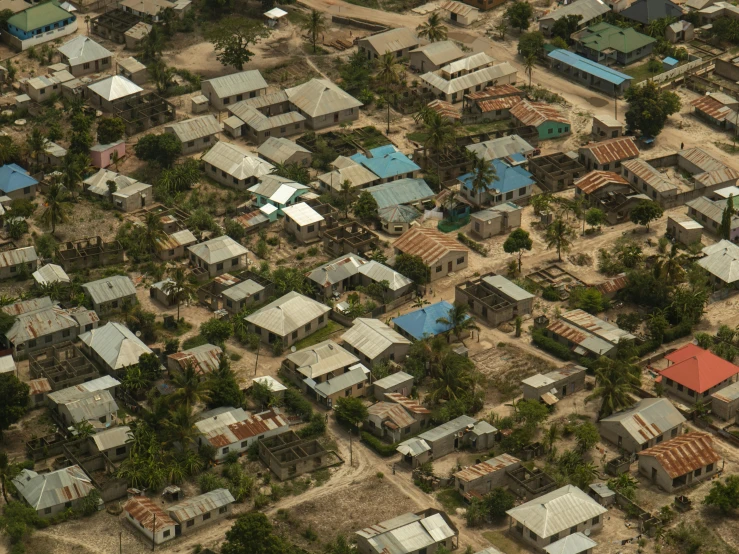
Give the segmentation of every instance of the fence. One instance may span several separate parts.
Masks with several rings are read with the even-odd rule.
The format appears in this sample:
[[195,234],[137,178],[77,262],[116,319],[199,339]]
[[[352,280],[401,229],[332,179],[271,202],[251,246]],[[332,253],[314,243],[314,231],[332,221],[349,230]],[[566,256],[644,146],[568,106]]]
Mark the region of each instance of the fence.
[[699,58],[694,61],[689,62],[683,65],[655,76],[651,78],[652,81],[659,84],[673,81],[674,80],[683,76],[690,71],[699,71],[708,67],[714,63],[710,60],[705,62],[702,58]]
[[[331,19],[333,23],[341,24],[356,27],[362,29],[379,32],[386,31],[388,27],[375,23],[363,20],[340,16],[332,14]],[[299,2],[300,5],[303,5]]]

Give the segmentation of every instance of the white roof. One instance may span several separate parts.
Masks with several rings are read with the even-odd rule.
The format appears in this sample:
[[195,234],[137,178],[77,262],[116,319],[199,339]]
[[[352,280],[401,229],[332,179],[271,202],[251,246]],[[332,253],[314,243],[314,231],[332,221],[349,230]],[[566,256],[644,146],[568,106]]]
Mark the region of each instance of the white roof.
[[33,273],[33,277],[38,284],[42,285],[57,282],[66,283],[70,283],[71,281],[69,277],[61,266],[54,264],[48,264],[43,266],[38,270]]
[[67,42],[58,48],[58,51],[67,58],[70,66],[74,66],[111,57],[111,52],[87,36],[80,35]]
[[112,448],[116,448],[124,445],[129,439],[130,426],[117,426],[97,433],[91,437],[99,451],[104,451]]
[[98,172],[84,180],[83,184],[87,186],[86,191],[90,193],[102,196],[108,196],[109,190],[107,183],[109,181],[115,181],[117,189],[123,189],[139,181],[110,170],[101,168]]
[[14,361],[12,355],[8,355],[0,357],[0,374],[4,373],[15,372],[16,366]]
[[421,75],[421,79],[426,82],[429,86],[445,94],[451,94],[473,88],[488,82],[494,82],[504,77],[517,75],[517,71],[509,62],[504,62],[499,64],[491,66],[448,80],[436,73],[431,72]]
[[88,86],[88,89],[92,91],[99,96],[108,101],[112,101],[132,95],[143,91],[143,89],[123,76],[119,75],[114,75],[101,80]]
[[247,249],[227,235],[219,237],[197,244],[188,247],[189,251],[209,265],[222,262],[248,253]]
[[130,185],[119,189],[113,194],[114,197],[127,198],[133,195],[145,192],[153,188],[152,185],[140,182],[135,183]]
[[393,345],[400,344],[405,344],[410,345],[410,341],[380,320],[368,318],[356,318],[352,327],[343,334],[341,338],[346,343],[350,345],[369,358],[373,359],[384,352]]
[[501,275],[484,276],[483,281],[499,291],[499,292],[515,301],[522,301],[530,299],[535,296]]
[[265,16],[270,19],[278,19],[285,16],[288,12],[285,11],[279,8],[276,7],[264,13]]
[[547,554],[579,554],[594,548],[599,543],[597,543],[581,532],[578,532],[567,536],[545,547],[544,550]]
[[324,220],[324,217],[307,204],[303,202],[283,208],[283,214],[288,217],[300,226],[310,225]]
[[285,204],[298,190],[309,190],[309,187],[277,175],[271,174],[264,177],[261,182],[247,189],[254,194],[262,196],[278,204]]
[[443,542],[457,534],[440,512],[427,516],[409,513],[362,530],[356,533],[365,538],[369,544],[372,552],[386,554],[405,554],[424,550],[433,545]]
[[307,83],[285,90],[290,102],[296,106],[300,111],[311,117],[316,117],[356,108],[363,106],[363,104],[330,81],[325,79],[311,79]]
[[730,241],[724,239],[715,244],[705,247],[702,251],[705,256],[696,262],[707,271],[725,283],[729,284],[739,280],[739,247]]
[[273,165],[250,152],[234,144],[222,141],[219,141],[201,158],[203,161],[212,165],[218,169],[224,171],[229,175],[239,180],[248,179],[254,177],[258,178],[271,173],[274,169]]
[[667,398],[648,398],[640,401],[633,408],[616,413],[601,420],[601,424],[605,426],[618,425],[638,444],[643,444],[662,435],[675,428],[686,421],[682,415]]
[[268,216],[277,211],[279,211],[277,207],[271,204],[265,204],[259,208],[259,211],[263,213]]
[[246,317],[246,321],[272,332],[281,337],[289,334],[330,311],[329,307],[294,291],[292,291],[258,310],[252,314]]
[[295,352],[287,356],[287,359],[296,366],[298,372],[310,379],[314,379],[342,368],[347,368],[360,361],[356,356],[329,339],[310,347]]
[[274,378],[270,376],[260,376],[262,377],[257,377],[252,380],[254,382],[259,383],[269,388],[270,391],[275,392],[279,392],[287,390],[287,387],[280,382]]
[[266,89],[268,85],[258,70],[248,70],[237,73],[203,81],[203,83],[209,83],[212,87],[216,95],[220,98],[225,98],[249,92]]
[[115,322],[110,322],[104,326],[82,334],[79,337],[82,342],[99,355],[112,370],[117,370],[137,363],[141,354],[153,352],[123,324]]

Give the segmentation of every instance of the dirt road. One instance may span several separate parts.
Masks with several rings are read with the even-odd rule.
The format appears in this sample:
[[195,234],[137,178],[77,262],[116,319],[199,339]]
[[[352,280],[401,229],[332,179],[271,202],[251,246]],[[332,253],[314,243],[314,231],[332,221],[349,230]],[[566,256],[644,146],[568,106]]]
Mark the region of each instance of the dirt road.
[[297,4],[333,15],[361,19],[394,28],[399,27],[406,27],[414,29],[426,20],[425,17],[409,14],[400,14],[392,12],[385,12],[371,8],[350,4],[341,0],[300,0]]

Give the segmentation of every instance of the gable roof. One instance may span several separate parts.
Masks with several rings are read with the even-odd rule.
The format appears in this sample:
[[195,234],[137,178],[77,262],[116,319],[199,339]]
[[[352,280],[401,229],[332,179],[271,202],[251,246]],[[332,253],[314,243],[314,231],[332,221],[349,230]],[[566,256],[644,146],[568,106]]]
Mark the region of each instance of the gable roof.
[[140,355],[153,352],[123,324],[115,322],[109,322],[104,326],[79,335],[79,339],[91,349],[97,353],[112,370],[117,370],[138,363]]
[[380,55],[390,52],[394,52],[408,48],[412,48],[419,45],[420,41],[415,32],[405,27],[400,27],[365,37],[359,40],[359,44],[366,43]]
[[647,24],[655,20],[667,17],[673,17],[678,18],[683,15],[683,11],[680,6],[668,0],[638,0],[630,6],[619,13],[622,17],[639,22],[643,24]]
[[302,153],[311,154],[311,152],[293,141],[283,137],[270,137],[257,148],[257,152],[262,156],[277,163],[284,163],[288,161],[290,157],[297,153]]
[[369,416],[374,416],[380,418],[382,425],[392,429],[402,429],[409,427],[415,423],[415,418],[410,414],[399,404],[391,402],[381,401],[374,404],[368,408],[368,412]]
[[383,179],[402,175],[420,170],[420,167],[393,145],[386,145],[369,150],[369,157],[360,152],[349,157],[354,161],[363,165],[375,174]]
[[444,542],[449,538],[458,535],[458,531],[443,512],[436,512],[429,516],[422,512],[418,514],[408,513],[361,530],[355,533],[368,541],[372,553],[381,554],[403,554],[422,551],[432,545]]
[[74,66],[102,59],[111,57],[112,53],[92,39],[84,35],[80,35],[72,39],[56,49],[67,58],[70,66]]
[[189,251],[209,265],[219,263],[237,257],[248,254],[247,248],[235,241],[227,235],[220,236],[188,247]]
[[235,502],[234,497],[228,489],[220,488],[208,492],[185,500],[177,504],[168,507],[167,510],[170,516],[176,521],[180,523],[190,520],[219,508],[226,506]]
[[266,89],[268,85],[258,70],[248,70],[203,81],[203,83],[209,83],[218,97],[223,98],[259,90]]
[[369,260],[368,262],[360,266],[358,270],[360,274],[377,283],[384,281],[388,283],[389,290],[396,291],[412,284],[412,280],[391,268],[374,260]]
[[289,425],[285,417],[275,409],[265,412],[248,416],[242,411],[232,408],[216,415],[196,422],[195,426],[203,437],[214,447],[219,448],[252,438],[267,432],[279,429],[287,430]]
[[30,176],[26,170],[20,166],[14,163],[9,163],[0,167],[0,190],[6,194],[38,184],[37,180]]
[[422,53],[433,63],[438,66],[452,62],[463,57],[464,53],[452,40],[441,41],[433,42],[426,45],[420,46],[411,51],[411,53]]
[[295,291],[292,291],[263,307],[246,317],[247,322],[268,330],[281,337],[289,334],[330,311],[329,307],[305,296]]
[[541,17],[540,21],[550,20],[555,21],[570,15],[578,15],[583,16],[579,23],[583,24],[610,11],[610,7],[606,3],[601,0],[578,0],[567,5],[554,10],[548,14]]
[[662,398],[648,398],[640,401],[632,408],[617,413],[602,419],[601,424],[616,423],[621,425],[637,444],[643,444],[662,435],[686,421],[682,415],[669,400]]
[[38,256],[33,246],[29,246],[0,252],[0,267],[12,267],[20,264],[37,262]]
[[300,111],[311,117],[317,117],[364,106],[363,104],[330,81],[325,79],[311,79],[307,83],[285,90],[290,102],[296,106]]
[[736,107],[737,101],[723,94],[719,95],[711,93],[702,96],[689,103],[698,111],[702,112],[720,122],[724,121],[728,119],[733,123],[737,123],[738,112],[730,106]]
[[590,152],[598,164],[603,164],[617,161],[621,161],[639,156],[639,150],[636,144],[634,137],[628,136],[623,136],[593,143],[580,147],[580,153],[586,152]]
[[198,117],[170,124],[165,127],[165,131],[171,130],[181,142],[186,143],[201,138],[214,135],[221,132],[221,125],[213,115],[208,114]]
[[147,497],[143,496],[134,496],[127,501],[123,506],[123,510],[129,514],[144,528],[152,532],[156,532],[176,525],[175,523],[159,505]]
[[[497,191],[497,193],[504,193],[520,189],[534,184],[533,175],[520,165],[512,165],[501,159],[495,159],[490,162],[496,171],[496,175],[487,188],[488,191]],[[468,173],[458,178],[464,188],[472,191],[472,184],[474,177],[474,173]]]
[[466,149],[487,160],[499,159],[516,154],[521,154],[526,155],[534,151],[534,147],[518,135],[509,135],[507,136],[466,146]]
[[143,89],[136,84],[121,75],[114,75],[96,82],[88,86],[88,89],[92,91],[107,101],[111,102],[143,91]]
[[433,198],[435,194],[423,178],[403,178],[394,181],[365,188],[362,192],[366,192],[370,193],[378,204],[378,210],[389,207],[405,204],[412,204]]
[[221,347],[208,343],[169,355],[168,359],[174,360],[183,370],[190,364],[192,364],[196,372],[201,375],[206,375],[215,370],[219,367],[222,351]]
[[369,358],[372,359],[380,355],[393,345],[400,344],[411,344],[409,340],[380,320],[368,318],[356,318],[352,327],[341,336],[342,341],[351,346]]
[[229,175],[240,180],[247,179],[254,177],[258,178],[271,173],[275,169],[272,164],[237,145],[223,141],[219,141],[202,156],[202,160],[225,172]]
[[541,102],[531,102],[527,100],[523,100],[514,104],[509,113],[524,125],[532,125],[537,127],[549,121],[561,123],[569,125],[569,121],[560,111],[549,104]]
[[286,178],[274,174],[264,175],[259,183],[249,188],[248,191],[256,195],[259,195],[279,204],[285,204],[298,192],[304,193],[309,191],[310,187],[301,184]]
[[124,446],[130,437],[130,427],[126,425],[124,426],[117,426],[104,430],[92,435],[91,439],[95,444],[98,450],[102,452],[108,449]]
[[665,356],[668,361],[673,364],[660,372],[663,379],[670,379],[681,385],[698,393],[702,393],[739,373],[739,367],[709,351],[703,349],[694,344],[689,344]]
[[329,339],[315,345],[290,354],[286,359],[295,365],[297,371],[306,377],[315,380],[316,378],[341,368],[345,368],[360,362],[356,356],[340,346],[334,341]]
[[605,187],[612,184],[630,186],[628,181],[620,175],[610,171],[594,170],[579,178],[574,181],[573,185],[585,194],[592,194]]
[[369,262],[354,253],[350,253],[330,261],[312,270],[306,274],[309,279],[324,288],[329,287],[348,278],[357,274],[360,266]]
[[112,301],[130,296],[135,296],[136,290],[134,283],[128,276],[115,275],[113,276],[94,281],[89,282],[82,285],[83,290],[90,296],[95,303],[102,303]]
[[69,467],[48,473],[40,474],[28,469],[23,469],[18,476],[13,479],[13,483],[19,493],[33,509],[37,511],[55,507],[70,501],[74,501],[85,497],[95,488],[90,479],[77,464]]
[[61,21],[68,19],[76,19],[73,15],[60,7],[57,2],[51,1],[33,5],[22,11],[13,15],[7,20],[7,24],[27,32]]
[[[620,86],[623,82],[632,80],[631,76],[620,72],[564,49],[555,49],[547,54],[548,57],[584,72],[589,75],[599,78],[607,82]],[[575,6],[583,0],[580,0],[568,6]]]
[[676,478],[721,460],[720,456],[713,448],[712,438],[707,433],[691,432],[654,446],[639,452],[639,457],[654,457],[671,478]]
[[448,254],[453,252],[460,253],[469,253],[470,250],[454,239],[443,233],[433,228],[415,227],[411,227],[396,240],[393,245],[396,249],[406,254],[418,256],[422,259],[427,266],[431,266],[435,264],[442,258]]
[[581,532],[578,532],[567,536],[545,547],[544,550],[547,554],[577,554],[590,551],[599,544]]
[[[432,337],[445,333],[451,329],[450,325],[437,322],[439,318],[448,318],[450,310],[454,307],[448,302],[443,300],[441,301],[421,308],[392,319],[392,323],[397,327],[401,329],[416,340],[421,340],[428,336]],[[470,319],[469,314],[464,319]]]
[[[17,346],[27,341],[39,339],[41,337],[48,336],[60,331],[79,328],[79,324],[70,311],[58,306],[50,306],[23,313],[17,316],[12,326],[6,333],[7,340],[12,344]],[[93,322],[98,320],[96,312],[91,311]]]
[[316,384],[311,382],[310,378],[306,379],[308,386],[314,389],[319,396],[328,397],[353,387],[368,380],[370,370],[360,363],[358,363],[346,369],[343,373]]
[[730,284],[739,280],[739,246],[727,240],[723,239],[717,243],[703,248],[702,252],[705,256],[696,262],[707,271],[725,283]]
[[447,79],[437,73],[431,72],[421,75],[421,79],[423,80],[430,86],[445,94],[449,95],[475,87],[484,83],[493,82],[504,77],[514,76],[518,73],[514,66],[507,62],[502,63],[480,69],[452,79]]

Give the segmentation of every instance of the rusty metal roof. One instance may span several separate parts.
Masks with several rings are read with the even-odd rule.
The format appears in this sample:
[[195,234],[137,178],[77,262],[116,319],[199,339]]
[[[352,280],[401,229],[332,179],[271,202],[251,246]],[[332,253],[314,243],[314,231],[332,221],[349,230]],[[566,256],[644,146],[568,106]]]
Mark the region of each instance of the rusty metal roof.
[[437,263],[445,256],[450,253],[469,253],[469,249],[460,244],[457,240],[435,229],[418,227],[412,227],[397,239],[393,246],[397,249],[406,254],[418,256],[423,260],[426,265],[431,266]]
[[395,425],[395,428],[404,428],[409,427],[415,423],[415,419],[406,411],[402,405],[391,402],[378,402],[368,408],[368,415],[377,417],[385,424],[391,423]]
[[465,97],[474,100],[482,100],[500,98],[510,96],[523,96],[523,91],[512,85],[508,84],[504,84],[502,85],[487,87],[481,91],[475,92],[465,95]]
[[282,427],[287,429],[289,425],[285,417],[274,410],[252,415],[242,420],[238,420],[233,416],[235,409],[194,423],[200,433],[216,448],[230,445]]
[[629,281],[624,273],[619,275],[595,286],[596,289],[603,294],[611,294],[623,289]]
[[388,400],[402,405],[407,410],[415,414],[431,414],[431,411],[424,407],[416,401],[397,393],[386,393],[385,396]]
[[37,511],[47,508],[54,507],[85,497],[95,488],[90,479],[78,465],[74,465],[56,471],[40,474],[28,469],[22,470],[18,476],[13,479],[13,483],[20,495]]
[[181,524],[184,522],[235,502],[235,499],[228,489],[220,488],[188,499],[175,505],[171,506],[167,510],[172,519]]
[[0,267],[13,267],[22,264],[36,264],[38,261],[38,257],[34,247],[29,246],[29,247],[18,248],[14,250],[9,250],[0,252]]
[[527,100],[522,100],[512,107],[510,113],[524,125],[532,125],[537,127],[549,121],[561,123],[569,125],[569,120],[557,109],[546,103],[540,102],[531,102]]
[[710,95],[706,95],[694,100],[690,103],[696,110],[704,113],[708,116],[720,122],[724,121],[728,118],[731,120],[736,121],[737,113],[718,99]]
[[522,101],[521,96],[507,96],[505,97],[481,100],[477,102],[479,109],[484,113],[506,109],[511,109]]
[[204,344],[184,351],[169,355],[168,358],[175,360],[180,367],[184,370],[190,362],[192,363],[197,373],[205,375],[213,371],[218,368],[222,351],[220,347],[210,344]]
[[597,170],[591,172],[580,178],[574,181],[573,185],[587,195],[594,193],[603,188],[612,184],[629,186],[629,182],[620,175],[610,171],[605,171]]
[[160,507],[147,497],[143,496],[135,496],[127,501],[123,508],[130,515],[143,527],[153,532],[165,529],[169,527],[174,527],[176,524]]
[[502,470],[512,465],[520,463],[520,459],[505,453],[496,457],[489,459],[484,462],[473,465],[463,469],[454,474],[454,477],[461,481],[469,482],[494,472]]
[[646,160],[640,159],[634,159],[623,162],[622,166],[630,171],[635,175],[653,188],[653,189],[662,194],[666,193],[675,194],[679,187],[664,177],[660,171],[651,165]]
[[722,459],[712,446],[713,442],[708,434],[696,432],[691,432],[639,452],[640,457],[648,456],[656,458],[659,463],[672,479],[676,478],[711,464],[716,463]]
[[609,163],[615,161],[621,161],[637,157],[639,154],[639,150],[636,144],[634,137],[626,136],[620,137],[589,144],[580,148],[580,154],[583,150],[591,152],[596,162],[600,164]]
[[457,120],[461,119],[461,115],[457,109],[450,103],[444,100],[436,99],[428,103],[428,108],[434,111],[441,116]]
[[51,386],[47,378],[38,378],[38,379],[29,380],[28,384],[30,389],[30,395],[32,396],[37,394],[41,394],[51,392],[52,390]]

